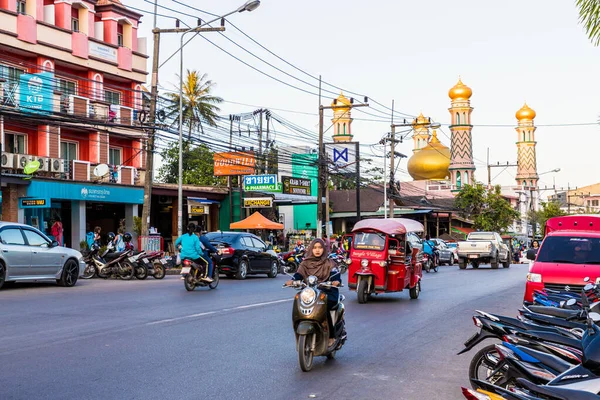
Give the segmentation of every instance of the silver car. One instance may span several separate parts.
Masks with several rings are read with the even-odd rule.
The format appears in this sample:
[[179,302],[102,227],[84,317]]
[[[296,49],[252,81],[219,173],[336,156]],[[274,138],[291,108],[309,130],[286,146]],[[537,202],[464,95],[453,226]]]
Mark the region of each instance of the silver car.
[[73,287],[85,269],[85,265],[82,254],[78,251],[64,247],[58,246],[57,242],[52,240],[35,228],[28,225],[6,222],[0,222],[0,289],[5,282],[18,282],[55,280],[60,286]]

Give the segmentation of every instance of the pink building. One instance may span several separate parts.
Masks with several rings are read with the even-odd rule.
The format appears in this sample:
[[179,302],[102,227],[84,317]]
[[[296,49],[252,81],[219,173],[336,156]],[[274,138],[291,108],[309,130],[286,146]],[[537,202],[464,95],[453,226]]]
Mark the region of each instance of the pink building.
[[[144,139],[145,135],[142,85],[146,80],[147,70],[146,40],[138,37],[138,27],[142,15],[128,9],[118,0],[0,0],[0,136],[2,143],[2,220],[30,223],[49,233],[52,222],[60,217],[65,228],[65,244],[77,248],[86,231],[99,224],[104,232],[116,230],[120,218],[126,218],[129,230],[143,200],[142,176],[145,163]],[[40,161],[40,167],[29,180],[23,178],[32,160]]]

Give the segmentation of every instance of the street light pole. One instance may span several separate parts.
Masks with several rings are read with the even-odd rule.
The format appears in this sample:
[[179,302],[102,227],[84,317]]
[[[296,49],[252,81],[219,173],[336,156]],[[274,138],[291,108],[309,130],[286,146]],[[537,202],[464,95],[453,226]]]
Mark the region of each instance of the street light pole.
[[183,165],[182,161],[183,153],[183,74],[183,55],[184,39],[186,34],[194,31],[198,32],[203,26],[209,25],[235,13],[247,11],[249,12],[255,10],[260,4],[260,0],[250,0],[237,9],[215,19],[202,24],[197,27],[191,28],[181,34],[180,53],[180,74],[179,97],[179,127],[178,178],[178,236],[182,236],[183,220],[182,222],[183,209],[183,197],[182,193],[183,177]]

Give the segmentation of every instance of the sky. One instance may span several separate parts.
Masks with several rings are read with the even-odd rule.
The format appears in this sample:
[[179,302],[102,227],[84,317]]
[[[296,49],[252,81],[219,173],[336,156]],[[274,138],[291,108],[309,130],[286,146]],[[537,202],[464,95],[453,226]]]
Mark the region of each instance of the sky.
[[[448,91],[460,77],[472,90],[473,148],[478,180],[487,181],[486,159],[488,147],[491,163],[516,163],[516,112],[525,102],[536,111],[537,161],[541,187],[578,187],[598,182],[597,150],[600,146],[600,128],[596,123],[600,115],[598,68],[600,64],[600,49],[593,46],[579,24],[574,1],[548,0],[507,0],[500,2],[473,0],[370,1],[346,0],[264,0],[254,12],[236,13],[228,19],[249,36],[291,64],[314,77],[308,76],[271,55],[229,25],[224,34],[247,50],[297,78],[307,81],[308,85],[270,67],[216,33],[205,33],[205,37],[259,70],[306,91],[295,89],[274,80],[239,62],[201,37],[195,37],[184,49],[184,68],[205,72],[216,84],[214,93],[227,101],[220,106],[222,115],[250,112],[260,107],[295,111],[274,111],[292,122],[316,133],[318,128],[318,80],[312,78],[321,75],[324,81],[349,91],[369,96],[371,107],[353,111],[353,118],[376,121],[355,120],[352,127],[355,138],[363,144],[375,144],[389,129],[392,99],[397,112],[414,117],[421,112],[442,124],[450,122]],[[178,16],[186,23],[195,25],[198,17],[206,21],[210,16],[187,8],[183,3],[221,16],[242,5],[242,0],[212,0],[190,1],[158,0],[160,14]],[[138,37],[148,36],[148,54],[152,50],[153,0],[122,0],[125,5],[144,14]],[[175,56],[160,69],[159,80],[160,88],[175,90],[180,58]],[[492,168],[493,184],[513,185],[517,168]],[[161,36],[161,63],[179,47],[178,34]],[[174,28],[174,19],[158,17],[159,28]],[[363,156],[382,155],[382,148],[365,146]],[[438,138],[449,147],[450,130],[443,126]],[[412,154],[412,141],[407,140],[397,150],[408,155]],[[404,159],[400,165],[400,180],[409,180]],[[323,104],[330,104],[333,94],[323,91]],[[324,89],[339,94],[339,89],[324,85]],[[326,128],[332,115],[326,114]],[[558,168],[561,172],[542,174]]]

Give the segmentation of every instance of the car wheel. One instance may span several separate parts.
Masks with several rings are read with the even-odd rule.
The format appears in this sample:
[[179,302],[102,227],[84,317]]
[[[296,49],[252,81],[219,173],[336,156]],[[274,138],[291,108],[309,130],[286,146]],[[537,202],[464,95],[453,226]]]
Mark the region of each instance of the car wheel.
[[242,280],[246,278],[248,272],[248,268],[249,266],[247,261],[242,259],[239,263],[238,270],[236,274],[236,279]]
[[272,261],[271,266],[270,272],[268,273],[268,277],[271,278],[276,278],[278,274],[279,270],[279,267],[277,261]]
[[450,260],[448,265],[451,266],[453,266],[455,261],[454,256],[455,255],[451,255]]
[[67,287],[71,287],[75,285],[78,279],[79,275],[79,267],[78,263],[73,260],[68,260],[65,264],[62,272],[61,277],[57,282],[60,286]]
[[0,289],[4,285],[6,277],[6,269],[4,263],[0,262]]
[[458,265],[460,269],[466,269],[467,265],[465,260],[463,259],[459,259],[458,261]]
[[494,269],[498,269],[499,263],[499,259],[497,255],[495,259],[491,261],[491,268]]

